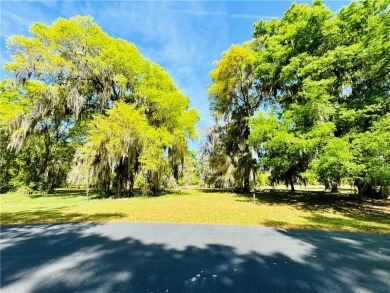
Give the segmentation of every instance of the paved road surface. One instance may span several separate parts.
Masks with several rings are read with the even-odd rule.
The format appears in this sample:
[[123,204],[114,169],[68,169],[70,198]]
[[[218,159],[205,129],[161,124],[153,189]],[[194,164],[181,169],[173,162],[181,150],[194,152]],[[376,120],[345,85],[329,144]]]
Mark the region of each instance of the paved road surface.
[[298,230],[288,230],[260,227],[200,225],[152,224],[124,223],[105,224],[74,223],[50,225],[28,225],[1,227],[1,293],[43,292],[239,292],[390,292],[390,235]]

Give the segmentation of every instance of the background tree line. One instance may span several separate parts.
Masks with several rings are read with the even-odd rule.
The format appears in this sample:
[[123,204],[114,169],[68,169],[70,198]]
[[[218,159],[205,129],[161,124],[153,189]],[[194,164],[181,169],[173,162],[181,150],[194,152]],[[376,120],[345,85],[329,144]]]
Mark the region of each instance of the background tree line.
[[187,151],[187,139],[196,137],[195,124],[199,119],[196,111],[189,108],[189,99],[180,92],[167,73],[159,66],[143,58],[135,46],[123,40],[111,38],[96,25],[90,17],[75,17],[68,20],[61,18],[49,26],[37,22],[30,27],[31,37],[13,36],[6,40],[13,61],[5,64],[5,68],[14,78],[0,82],[0,187],[2,191],[22,186],[48,191],[71,182],[75,184],[96,187],[103,195],[126,196],[133,194],[135,184],[145,193],[158,193],[166,182],[185,180],[186,172],[193,167],[193,155]]
[[269,173],[270,183],[284,183],[294,189],[295,183],[321,182],[329,190],[336,191],[342,181],[355,185],[362,195],[370,197],[388,197],[390,190],[390,20],[389,0],[366,0],[352,3],[335,13],[330,10],[320,0],[315,0],[311,5],[294,3],[285,13],[282,18],[259,22],[254,25],[253,39],[241,45],[234,45],[222,55],[222,60],[215,62],[215,68],[211,73],[212,83],[209,88],[211,108],[217,124],[209,130],[202,152],[203,179],[207,184],[233,186],[249,192],[250,182],[254,182],[256,172],[262,174]]

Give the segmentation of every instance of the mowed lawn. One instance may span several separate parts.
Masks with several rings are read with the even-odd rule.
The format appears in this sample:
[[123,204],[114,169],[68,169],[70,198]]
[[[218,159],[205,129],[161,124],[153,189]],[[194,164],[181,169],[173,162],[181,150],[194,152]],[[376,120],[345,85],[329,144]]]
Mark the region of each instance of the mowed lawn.
[[60,189],[50,195],[11,193],[0,195],[1,203],[1,225],[36,223],[50,223],[83,221],[102,222],[146,222],[179,223],[228,224],[235,225],[261,225],[285,228],[299,228],[378,232],[390,233],[390,202],[370,200],[360,201],[341,194],[332,194],[315,191],[298,191],[294,193],[282,190],[256,192],[256,203],[253,202],[253,194],[243,195],[211,189],[205,189],[192,188],[182,190],[181,194],[169,193],[156,197],[139,197],[119,199],[102,199],[95,196],[86,196],[85,191],[76,189]]

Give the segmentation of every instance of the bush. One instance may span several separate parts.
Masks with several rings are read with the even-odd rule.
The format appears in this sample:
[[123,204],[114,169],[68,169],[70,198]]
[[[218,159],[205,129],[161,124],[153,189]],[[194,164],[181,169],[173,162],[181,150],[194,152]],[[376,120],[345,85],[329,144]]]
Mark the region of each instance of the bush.
[[260,187],[269,186],[270,184],[269,174],[264,172],[258,172],[256,175],[256,186]]

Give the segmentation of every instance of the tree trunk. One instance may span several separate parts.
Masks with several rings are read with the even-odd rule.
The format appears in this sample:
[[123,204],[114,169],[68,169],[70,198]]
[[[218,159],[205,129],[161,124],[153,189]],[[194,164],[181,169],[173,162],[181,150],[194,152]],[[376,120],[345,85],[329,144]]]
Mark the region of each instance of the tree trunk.
[[250,174],[245,174],[244,182],[243,191],[246,192],[250,192]]
[[290,176],[289,180],[291,188],[291,191],[294,192],[295,190],[293,180],[292,176],[291,178]]
[[367,198],[378,199],[382,199],[387,198],[388,194],[388,193],[383,190],[380,189],[379,191],[376,189],[374,185],[370,184],[366,184],[363,186],[357,186],[359,195],[360,195]]
[[54,192],[55,184],[55,178],[56,176],[50,172],[49,171],[49,176],[48,185],[47,192],[48,194],[52,194]]
[[110,196],[110,179],[106,180],[103,183],[103,188],[105,196],[108,197]]
[[134,172],[132,171],[130,171],[129,178],[129,187],[128,194],[129,196],[133,196],[134,188]]
[[173,176],[176,181],[177,183],[179,179],[179,165],[177,164],[173,164],[172,168],[173,170]]

